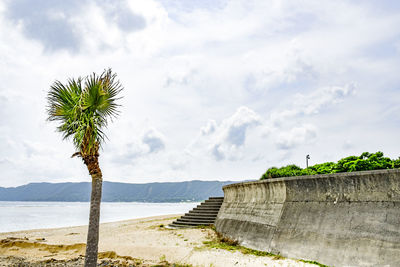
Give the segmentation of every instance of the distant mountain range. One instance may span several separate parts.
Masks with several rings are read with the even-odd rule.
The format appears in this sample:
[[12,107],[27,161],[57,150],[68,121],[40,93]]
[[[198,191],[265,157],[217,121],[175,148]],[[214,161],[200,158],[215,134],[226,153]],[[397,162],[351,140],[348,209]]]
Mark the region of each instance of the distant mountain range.
[[[233,183],[232,181],[203,181],[195,180],[193,181],[138,184],[107,182],[103,182],[103,188],[102,201],[109,202],[171,202],[194,201],[201,201],[207,199],[211,196],[223,196],[222,186]],[[0,201],[76,201],[85,202],[90,200],[91,183],[87,182],[74,183],[70,182],[66,183],[32,183],[21,186],[8,188],[0,187]]]

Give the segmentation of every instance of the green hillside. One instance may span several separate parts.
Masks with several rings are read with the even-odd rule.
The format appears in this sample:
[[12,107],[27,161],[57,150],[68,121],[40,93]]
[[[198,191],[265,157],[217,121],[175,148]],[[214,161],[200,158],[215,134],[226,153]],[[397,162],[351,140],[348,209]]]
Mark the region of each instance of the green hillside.
[[[193,201],[201,201],[206,199],[211,196],[223,196],[222,186],[229,184],[234,182],[227,181],[223,182],[219,181],[201,181],[195,180],[195,181],[137,184],[106,182],[103,183],[103,192],[102,201],[111,202],[170,202]],[[0,201],[80,201],[85,202],[90,200],[90,183],[85,182],[79,183],[32,183],[18,187],[8,188],[0,187]]]

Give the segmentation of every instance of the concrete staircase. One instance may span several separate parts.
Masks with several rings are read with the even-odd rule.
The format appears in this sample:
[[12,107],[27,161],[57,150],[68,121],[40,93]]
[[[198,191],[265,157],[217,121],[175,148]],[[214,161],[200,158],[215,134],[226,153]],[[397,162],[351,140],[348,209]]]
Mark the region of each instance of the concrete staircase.
[[195,208],[190,211],[180,218],[179,218],[169,225],[170,228],[183,228],[194,227],[204,225],[213,225],[214,223],[220,208],[223,202],[224,197],[211,197],[203,202]]

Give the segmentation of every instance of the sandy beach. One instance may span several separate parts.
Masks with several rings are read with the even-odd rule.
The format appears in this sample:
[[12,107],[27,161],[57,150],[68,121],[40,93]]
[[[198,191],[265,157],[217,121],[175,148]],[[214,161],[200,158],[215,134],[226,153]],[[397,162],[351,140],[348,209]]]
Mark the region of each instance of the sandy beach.
[[[207,247],[202,243],[216,238],[213,230],[207,228],[203,229],[198,228],[192,229],[166,229],[165,226],[172,222],[178,215],[160,216],[100,224],[99,262],[104,266],[152,266],[158,264],[162,266],[170,266],[166,263],[199,266],[212,267],[235,266],[317,266],[291,259],[276,259],[272,257],[243,254],[239,251],[230,251]],[[0,233],[0,266],[81,266],[83,262],[83,256],[85,252],[85,247],[87,226],[77,226],[64,228],[32,230],[7,233]]]

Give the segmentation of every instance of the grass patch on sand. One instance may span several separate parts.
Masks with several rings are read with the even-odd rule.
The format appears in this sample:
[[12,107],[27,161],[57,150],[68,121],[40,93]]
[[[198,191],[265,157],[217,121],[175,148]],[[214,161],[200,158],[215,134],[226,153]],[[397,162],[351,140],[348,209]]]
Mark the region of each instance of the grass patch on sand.
[[193,267],[192,265],[188,264],[172,263],[174,264],[169,263],[166,259],[166,256],[164,255],[162,255],[159,260],[161,261],[158,264],[150,266],[153,267]]
[[203,243],[207,248],[211,248],[222,249],[230,251],[239,251],[243,254],[248,254],[258,256],[266,256],[271,257],[276,260],[283,259],[285,258],[280,255],[274,254],[269,252],[261,251],[248,248],[241,246],[236,243],[228,242],[215,239],[213,240],[207,241],[203,241]]
[[305,260],[301,260],[303,259],[299,260],[300,261],[306,263],[314,264],[319,266],[322,267],[330,267],[327,265],[325,265],[315,261]]
[[[264,257],[270,257],[274,260],[280,260],[286,258],[281,255],[263,251],[256,250],[244,247],[239,245],[238,241],[229,238],[224,236],[220,233],[216,231],[214,226],[210,227],[198,227],[204,229],[209,229],[213,231],[213,235],[211,234],[206,238],[211,239],[207,241],[203,241],[203,248],[211,248],[222,249],[230,251],[239,251],[243,254],[247,254]],[[300,261],[306,263],[317,265],[321,267],[330,267],[315,261],[303,260],[299,260]]]
[[203,241],[204,247],[208,248],[225,249],[223,250],[234,251],[239,251],[243,254],[248,254],[258,256],[266,256],[271,257],[276,260],[283,259],[285,259],[280,255],[274,254],[269,252],[261,251],[248,248],[238,245],[238,241],[225,237],[221,234],[217,232],[216,232],[214,227],[207,227],[212,230],[213,230],[215,234],[214,236],[210,236],[207,238],[211,239],[207,241]]
[[156,265],[152,265],[151,267],[193,267],[193,265],[189,264],[184,264],[174,263],[172,264],[166,261],[162,262],[161,262]]

